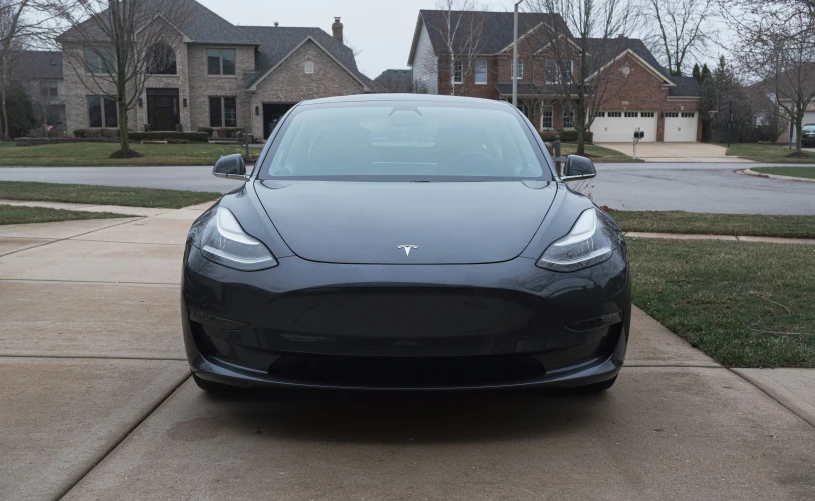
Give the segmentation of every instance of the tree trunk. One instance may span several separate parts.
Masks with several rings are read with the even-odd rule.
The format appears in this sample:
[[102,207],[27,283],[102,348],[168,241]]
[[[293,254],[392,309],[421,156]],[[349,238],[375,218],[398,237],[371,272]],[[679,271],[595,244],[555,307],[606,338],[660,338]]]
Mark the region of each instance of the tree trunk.
[[118,120],[120,139],[120,150],[124,152],[130,151],[128,132],[128,123],[127,110],[123,99],[120,95],[117,99],[118,103]]
[[2,123],[0,123],[0,138],[10,135],[7,108],[7,96],[9,64],[10,64],[10,43],[6,42],[3,48],[2,67],[3,65],[2,79],[0,82],[0,99],[2,110]]
[[799,109],[795,118],[796,138],[795,136],[796,153],[801,154],[802,152],[802,131],[804,110],[807,108],[805,107]]

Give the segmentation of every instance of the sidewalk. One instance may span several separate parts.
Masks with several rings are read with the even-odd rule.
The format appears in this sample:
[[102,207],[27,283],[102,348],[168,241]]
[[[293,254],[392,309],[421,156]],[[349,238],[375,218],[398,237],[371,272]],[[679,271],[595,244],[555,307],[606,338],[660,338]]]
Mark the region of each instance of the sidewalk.
[[662,233],[644,232],[625,232],[624,236],[634,238],[651,238],[668,239],[691,240],[716,240],[733,241],[754,242],[784,244],[798,244],[815,245],[815,239],[766,237],[746,236],[720,235],[697,234]]

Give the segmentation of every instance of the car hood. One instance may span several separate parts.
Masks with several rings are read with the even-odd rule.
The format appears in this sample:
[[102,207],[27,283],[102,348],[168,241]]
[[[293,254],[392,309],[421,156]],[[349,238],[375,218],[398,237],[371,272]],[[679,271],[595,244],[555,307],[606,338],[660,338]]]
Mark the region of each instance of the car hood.
[[551,205],[557,190],[556,183],[511,181],[499,182],[449,182],[427,183],[393,182],[268,181],[255,184],[259,199],[278,232],[293,252],[301,258],[318,262],[360,264],[469,264],[499,262],[515,258],[524,250],[541,224]]

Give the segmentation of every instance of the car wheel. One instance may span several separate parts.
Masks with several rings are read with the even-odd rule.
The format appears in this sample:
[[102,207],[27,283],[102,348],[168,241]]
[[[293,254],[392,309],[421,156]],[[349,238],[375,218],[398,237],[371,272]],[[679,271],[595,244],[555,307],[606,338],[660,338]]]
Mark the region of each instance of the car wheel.
[[597,383],[586,385],[575,389],[575,393],[583,394],[587,394],[598,393],[610,389],[614,384],[616,382],[617,376],[613,377],[613,378]]
[[230,386],[206,380],[201,378],[195,374],[192,374],[193,379],[199,388],[213,394],[222,394],[233,393],[235,389]]

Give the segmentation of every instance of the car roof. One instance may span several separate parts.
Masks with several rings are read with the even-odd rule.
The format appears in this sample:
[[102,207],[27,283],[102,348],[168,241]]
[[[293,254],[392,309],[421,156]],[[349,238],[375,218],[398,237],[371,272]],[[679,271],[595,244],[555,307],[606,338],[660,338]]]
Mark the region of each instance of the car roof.
[[456,96],[407,93],[402,94],[398,93],[385,93],[383,94],[364,94],[337,96],[316,99],[304,101],[300,104],[321,104],[351,102],[416,102],[439,103],[471,104],[475,106],[495,105],[504,106],[508,104],[507,102],[490,99]]

